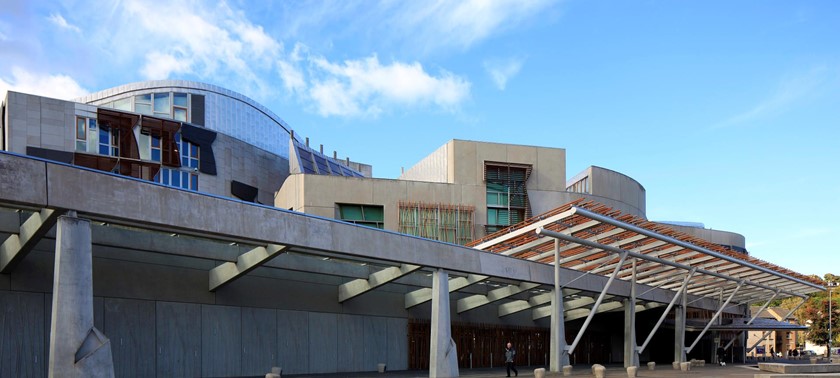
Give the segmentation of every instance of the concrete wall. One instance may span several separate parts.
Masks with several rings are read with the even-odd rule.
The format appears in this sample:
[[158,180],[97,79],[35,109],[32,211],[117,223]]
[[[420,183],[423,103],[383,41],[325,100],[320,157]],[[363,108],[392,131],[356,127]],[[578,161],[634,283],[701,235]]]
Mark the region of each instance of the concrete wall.
[[[8,130],[11,136],[8,151],[26,155],[27,146],[70,152],[75,152],[75,124],[76,116],[96,118],[97,106],[90,105],[13,92],[8,92],[8,103],[7,114],[10,119]],[[271,204],[275,193],[289,173],[289,165],[287,159],[222,133],[218,133],[213,145],[218,175],[210,175],[197,172],[199,176],[199,191],[231,198],[230,182],[234,180],[259,188],[257,201],[263,204]]]
[[7,106],[6,110],[9,121],[6,125],[8,137],[8,151],[26,155],[26,147],[30,146],[65,151],[73,151],[75,147],[74,136],[75,110],[74,103],[61,100],[9,91],[7,97]]
[[449,155],[450,151],[453,147],[454,141],[449,141],[411,167],[398,177],[400,180],[423,181],[445,183],[451,182],[449,172]]

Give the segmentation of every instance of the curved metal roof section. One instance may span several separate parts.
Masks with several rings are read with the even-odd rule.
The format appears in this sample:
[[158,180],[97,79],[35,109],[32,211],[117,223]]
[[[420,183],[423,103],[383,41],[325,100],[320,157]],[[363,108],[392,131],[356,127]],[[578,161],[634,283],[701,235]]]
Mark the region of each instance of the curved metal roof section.
[[283,128],[286,132],[290,132],[291,129],[287,123],[269,109],[250,98],[242,94],[216,85],[200,82],[184,80],[153,80],[149,81],[134,82],[103,90],[96,92],[74,99],[73,101],[83,103],[89,103],[104,100],[121,98],[121,95],[128,92],[161,88],[180,88],[210,92],[243,102],[270,118]]
[[[824,289],[817,280],[771,263],[733,251],[724,247],[641,218],[625,214],[596,202],[580,199],[475,241],[467,245],[483,250],[523,259],[561,266],[590,274],[609,275],[615,268],[620,270],[619,279],[630,280],[634,274],[630,262],[620,258],[620,253],[631,252],[639,259],[636,275],[637,282],[674,291],[689,271],[696,270],[697,274],[687,289],[688,294],[712,297],[738,290],[734,285],[742,281],[750,288],[740,291],[735,301],[741,303],[764,299],[775,292],[785,296],[801,296]],[[559,261],[554,258],[555,239],[558,243]]]

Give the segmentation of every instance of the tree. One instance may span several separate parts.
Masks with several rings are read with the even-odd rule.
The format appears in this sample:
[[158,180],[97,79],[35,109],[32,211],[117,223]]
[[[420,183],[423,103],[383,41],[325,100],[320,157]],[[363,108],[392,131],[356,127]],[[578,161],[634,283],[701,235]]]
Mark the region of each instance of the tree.
[[[812,293],[807,301],[794,315],[800,323],[808,325],[809,329],[806,335],[806,339],[818,345],[828,345],[829,337],[829,291]],[[836,288],[832,292],[833,303],[831,305],[831,325],[833,345],[837,345],[840,334],[840,300],[838,301],[840,288]],[[825,274],[823,284],[827,287],[829,282],[840,282],[840,277],[832,274]]]

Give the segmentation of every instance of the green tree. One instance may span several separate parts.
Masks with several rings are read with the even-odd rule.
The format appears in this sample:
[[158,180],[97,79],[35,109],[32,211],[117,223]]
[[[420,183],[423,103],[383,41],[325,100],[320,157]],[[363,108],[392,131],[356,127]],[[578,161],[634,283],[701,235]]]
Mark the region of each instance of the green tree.
[[[806,336],[806,339],[818,345],[828,345],[829,337],[829,291],[824,291],[811,294],[808,300],[794,315],[799,322],[809,326]],[[840,287],[835,287],[832,291],[831,315],[832,345],[836,346],[838,341],[840,332],[840,299]],[[823,283],[826,287],[832,282],[840,283],[840,277],[832,274],[826,274],[823,279]]]

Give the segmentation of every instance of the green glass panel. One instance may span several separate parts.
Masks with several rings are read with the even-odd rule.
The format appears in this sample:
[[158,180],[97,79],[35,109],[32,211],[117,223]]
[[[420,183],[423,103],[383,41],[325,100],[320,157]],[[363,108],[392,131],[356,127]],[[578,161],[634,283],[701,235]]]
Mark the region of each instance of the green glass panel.
[[384,212],[382,207],[376,206],[364,206],[364,219],[367,221],[384,222]]
[[364,220],[361,208],[361,206],[357,205],[340,205],[339,210],[341,219],[343,220],[360,221]]

